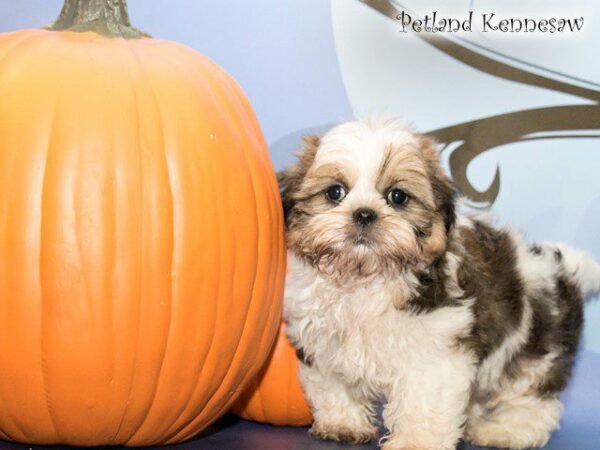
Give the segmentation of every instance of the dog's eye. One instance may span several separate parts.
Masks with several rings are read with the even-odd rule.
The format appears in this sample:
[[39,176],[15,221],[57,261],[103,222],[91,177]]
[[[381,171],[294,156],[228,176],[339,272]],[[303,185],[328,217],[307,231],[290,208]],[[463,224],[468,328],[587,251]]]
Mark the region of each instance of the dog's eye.
[[344,187],[340,185],[334,185],[329,187],[325,193],[326,197],[332,201],[336,202],[340,202],[346,195],[346,191]]
[[403,204],[407,201],[408,197],[406,193],[403,190],[396,188],[389,191],[387,197],[387,201],[393,206],[398,206]]

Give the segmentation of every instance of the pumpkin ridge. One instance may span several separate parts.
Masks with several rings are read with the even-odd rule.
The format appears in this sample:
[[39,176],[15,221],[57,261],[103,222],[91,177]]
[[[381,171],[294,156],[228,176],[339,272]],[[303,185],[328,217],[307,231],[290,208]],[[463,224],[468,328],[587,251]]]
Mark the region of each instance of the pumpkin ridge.
[[[99,333],[100,342],[92,344],[97,350],[96,365],[112,380],[122,376],[117,363],[121,348],[116,337],[121,332],[117,327],[116,311],[118,307],[115,298],[118,294],[115,289],[113,275],[118,262],[117,238],[118,234],[116,218],[119,200],[117,189],[112,181],[116,175],[115,164],[115,153],[119,152],[112,134],[108,134],[104,143],[104,151],[95,153],[92,160],[83,152],[78,152],[76,148],[71,150],[79,155],[74,170],[74,193],[73,200],[75,205],[81,205],[87,202],[86,194],[90,188],[89,167],[91,162],[102,175],[92,182],[92,190],[102,193],[94,210],[107,212],[97,215],[99,220],[93,219],[98,227],[97,235],[102,247],[102,260],[91,260],[86,249],[93,240],[89,239],[89,228],[86,222],[86,211],[80,207],[76,208],[74,232],[77,244],[78,264],[93,328],[102,323]],[[101,419],[102,437],[114,443],[113,427],[118,422],[118,412]],[[115,390],[110,386],[104,386],[105,395],[99,397],[99,402],[112,400],[110,408],[116,410],[121,409],[121,399],[115,400]]]
[[[280,203],[275,200],[280,198],[280,194],[278,189],[276,189],[277,183],[275,174],[267,169],[273,166],[272,161],[268,152],[261,152],[259,156],[262,163],[259,166],[265,179],[270,179],[272,182],[267,183],[267,188],[273,195],[269,199],[269,209],[272,217],[277,219],[277,225],[282,228],[283,224],[276,211],[281,208]],[[235,99],[238,106],[238,110],[245,111],[249,108],[249,104],[246,98],[241,95],[242,90],[238,83],[218,66],[214,69],[220,69],[223,74],[231,79],[231,83],[225,86],[226,91]],[[255,117],[250,114],[242,114],[241,119],[253,129],[259,131],[258,133],[247,134],[248,139],[255,142],[257,147],[267,147],[266,143],[260,132],[259,125]],[[270,248],[278,247],[276,260],[280,261],[285,246],[277,246],[277,237],[275,234],[272,239],[274,245]],[[277,270],[285,273],[285,263],[282,267]],[[273,291],[278,288],[274,284],[270,283]],[[280,288],[283,292],[283,281]],[[273,279],[280,279],[274,275]]]
[[[213,330],[210,336],[210,340],[203,360],[199,365],[201,368],[197,375],[197,379],[191,395],[187,396],[186,402],[178,407],[180,411],[175,418],[170,420],[170,424],[166,428],[164,441],[169,440],[171,435],[177,433],[177,427],[173,428],[189,407],[197,392],[204,388],[199,383],[199,379],[202,378],[203,370],[206,365],[205,363],[213,348],[214,341],[216,334],[216,329],[213,325]],[[204,90],[206,94],[211,97],[211,101],[213,105],[213,110],[218,110],[219,101],[214,96],[210,89],[205,86]],[[215,216],[221,216],[220,207],[220,203],[218,200],[217,192],[213,190],[212,192],[217,213]],[[223,240],[217,235],[214,240],[218,243],[219,250],[217,254],[220,259],[224,253],[222,244]],[[217,301],[217,306],[214,310],[213,318],[214,316],[213,324],[217,324],[217,318],[219,315],[219,308],[222,308],[222,301]],[[209,397],[197,404],[197,410],[201,412],[212,397]],[[216,287],[215,298],[221,299],[222,294],[222,283],[217,283]],[[211,179],[217,179],[211,166],[207,165],[211,175]],[[218,279],[226,279],[228,274],[223,275],[223,268],[219,268],[222,272]],[[155,405],[157,397],[155,393],[150,411],[151,412]],[[139,429],[147,426],[148,414]],[[196,82],[200,82],[206,85],[202,78],[196,76]],[[137,438],[137,433],[130,438],[129,442]],[[215,229],[216,233],[221,233],[218,225]],[[216,392],[220,386],[216,386],[214,390]],[[140,61],[141,67],[145,65]],[[153,41],[157,43],[162,41]],[[218,263],[217,266],[222,267]]]
[[[186,441],[198,434],[197,427],[198,424],[197,421],[190,422],[187,426],[183,427],[179,433],[167,441],[167,445],[169,445],[180,441]],[[216,414],[205,422],[206,426],[210,425],[220,418],[224,414],[229,410],[230,406],[234,403],[236,399],[234,399],[222,405],[218,410]],[[268,319],[273,317],[275,308],[270,308]],[[265,331],[261,340],[269,336],[265,329]],[[251,382],[253,377],[250,377],[248,383],[247,381],[246,386]],[[247,372],[251,374],[251,371]]]
[[[141,117],[139,109],[137,89],[135,87],[135,83],[132,83],[133,103],[136,113],[136,139],[138,159],[139,190],[142,206],[144,202],[144,198],[142,153],[142,145],[140,139],[140,125]],[[143,248],[144,244],[142,239],[139,249],[138,266],[140,272],[137,278],[138,282],[138,287],[137,292],[138,296],[137,305],[137,311],[141,316],[143,296]],[[139,356],[140,330],[141,326],[141,319],[136,320],[136,335],[134,349],[133,364],[130,377],[130,395],[132,390],[137,370],[137,363]],[[115,434],[115,439],[120,432],[122,425],[127,413],[129,404],[124,409],[121,421]],[[139,220],[139,232],[138,236],[144,237],[144,220]],[[145,417],[148,413],[152,404],[150,401],[141,417]],[[166,342],[161,352],[163,356],[166,348]],[[154,381],[154,390],[158,384],[158,381]]]
[[[286,272],[285,245],[277,245],[277,236],[273,234],[271,238],[272,242],[271,249],[276,248],[275,261],[284,261],[276,267],[276,271],[271,271],[271,277],[268,286],[270,286],[269,297],[271,299],[276,292],[276,298],[279,299],[279,311],[278,315],[281,319],[282,300],[284,284],[282,275]],[[267,189],[271,191],[272,196],[269,199],[269,206],[271,217],[277,218],[277,226],[283,229],[283,222],[277,213],[280,208],[279,193],[275,176],[273,172],[269,173],[268,166],[273,167],[269,152],[263,152],[259,167],[262,171],[262,176],[266,179],[271,179],[271,183],[267,183]],[[255,116],[251,114],[245,114],[238,117],[250,124],[250,128],[257,130],[260,132],[249,134],[248,138],[254,141],[258,147],[267,146],[260,131],[258,122]],[[250,107],[247,99],[241,94],[242,90],[238,83],[232,79],[232,84],[227,86],[240,110],[246,110]],[[275,347],[278,336],[279,321],[273,325],[272,341],[268,351],[271,351]],[[275,280],[281,280],[278,284]]]
[[[141,315],[143,299],[143,247],[144,245],[142,237],[144,236],[144,222],[142,219],[139,223],[138,236],[142,239],[139,246],[138,256],[137,260],[139,273],[137,277],[137,306],[138,318],[136,321],[136,327],[133,362],[130,377],[130,396],[133,387],[138,365],[140,345],[141,323]],[[140,128],[141,116],[138,103],[139,101],[137,90],[132,82],[133,104],[135,108],[136,138],[136,144],[138,157],[137,166],[139,181],[138,189],[142,206],[144,201],[143,173],[142,154],[142,146],[140,136]],[[142,416],[143,417],[149,413],[151,403],[149,401]],[[124,409],[121,421],[122,422],[125,418],[129,409],[129,404]],[[120,432],[122,425],[120,422],[115,437],[116,438]],[[164,354],[166,346],[166,341],[161,353]],[[154,381],[154,390],[156,388],[158,381]]]
[[[50,119],[47,142],[41,178],[39,198],[40,200],[39,208],[40,212],[39,217],[39,235],[37,248],[38,260],[39,302],[42,310],[39,323],[40,329],[40,345],[39,349],[41,380],[45,406],[47,414],[48,422],[52,428],[54,439],[60,439],[60,435],[58,431],[58,427],[54,419],[54,415],[50,391],[48,385],[48,370],[47,358],[44,350],[45,346],[44,341],[45,335],[44,328],[45,318],[47,318],[47,312],[48,302],[45,298],[43,276],[43,260],[41,256],[43,252],[43,242],[45,217],[47,217],[44,199],[48,181],[48,170],[50,155],[55,147],[54,141],[56,138],[56,127],[58,111],[58,105],[61,99],[56,93],[52,102],[52,110],[49,114]],[[39,36],[37,32],[31,39],[20,40],[20,44],[31,43]],[[59,88],[55,91],[59,93],[64,84],[62,76],[59,81]],[[7,58],[6,53],[2,60],[3,64]],[[16,45],[11,51],[15,50]]]
[[[273,166],[269,152],[263,152],[261,155],[262,165],[258,166],[262,169],[262,176],[270,181],[267,185],[267,189],[273,195],[269,197],[270,217],[275,218],[277,227],[283,231],[283,221],[281,217],[278,213],[281,209],[280,196],[275,175],[269,168]],[[279,290],[278,296],[281,308],[283,304],[282,300],[284,283],[282,276],[286,271],[285,244],[278,246],[277,234],[271,235],[272,246],[269,248],[277,248],[275,257],[275,261],[283,261],[272,274],[272,279],[269,285],[271,288],[270,295]],[[260,132],[260,128],[256,117],[251,114],[247,114],[242,117],[250,124],[252,129],[259,131],[248,135],[249,139],[255,142],[257,147],[267,147],[266,141]],[[250,106],[246,98],[241,95],[241,88],[234,79],[233,82],[237,89],[232,92],[237,101],[240,110],[247,110]],[[275,342],[277,334],[274,334],[273,343]],[[283,280],[278,283],[274,280]]]
[[[167,446],[174,436],[177,435],[185,425],[185,421],[182,425],[176,425],[185,412],[189,407],[192,401],[197,395],[198,390],[203,388],[199,382],[203,375],[205,364],[211,353],[217,332],[216,331],[216,327],[214,327],[210,337],[210,341],[202,362],[202,367],[198,373],[196,379],[195,386],[192,390],[192,394],[188,398],[187,402],[183,406],[179,408],[179,412],[169,427],[164,440]],[[204,410],[214,394],[222,384],[215,387],[210,395],[205,397],[202,401],[197,404],[195,409],[199,412]],[[217,283],[216,297],[220,299],[222,294],[222,288],[221,283]],[[212,322],[216,325],[219,314],[219,306],[221,302],[218,304],[214,314],[215,320]],[[221,244],[221,239],[219,239],[219,257],[222,257],[223,250]],[[194,414],[194,416],[199,417],[198,413]],[[215,209],[219,209],[218,205]],[[217,204],[220,202],[214,202]]]
[[[50,158],[50,153],[54,147],[53,142],[56,134],[55,129],[59,98],[58,94],[53,102],[53,110],[50,115],[51,121],[49,128],[48,142],[47,146],[43,172],[42,176],[40,200],[40,227],[39,250],[39,264],[40,302],[42,311],[40,319],[40,360],[42,379],[42,383],[46,404],[50,424],[57,439],[61,439],[54,416],[51,397],[48,386],[48,368],[44,348],[44,319],[47,315],[47,301],[44,300],[43,264],[43,260],[42,256],[43,252],[44,220],[45,215],[44,201],[45,193],[47,186],[48,167]],[[60,88],[63,83],[61,77]]]
[[[135,110],[136,145],[138,158],[138,162],[137,167],[139,175],[139,182],[138,187],[142,205],[144,204],[144,196],[143,169],[142,158],[143,152],[140,140],[140,127],[141,117],[139,107],[139,98],[135,84],[129,68],[128,69],[129,78],[133,100],[132,104]],[[136,374],[139,355],[140,329],[140,318],[136,322],[136,330],[134,344],[133,361],[128,384],[129,385],[127,399],[131,398],[135,378]],[[118,444],[122,443],[119,436],[131,403],[126,401],[119,421],[115,431],[111,438],[111,442]],[[143,272],[143,252],[144,220],[139,220],[139,232],[137,235],[142,241],[139,250],[139,255],[138,259],[140,271]],[[141,273],[138,279],[137,300],[137,309],[138,313],[142,310],[143,288],[143,274]],[[137,62],[137,55],[133,54],[134,58]],[[127,48],[128,53],[132,53],[129,48]],[[145,413],[149,410],[149,406],[147,406]],[[159,384],[156,381],[155,385]]]
[[[128,400],[131,396],[139,354],[138,350],[140,338],[140,318],[136,322],[136,329],[133,349],[134,347],[132,367],[129,379]],[[140,134],[139,127],[140,118],[137,95],[134,85],[132,84],[133,105],[135,105],[136,113],[136,119],[135,121],[137,130],[136,137],[136,142],[139,156],[138,161],[138,169],[141,177],[141,164],[139,161],[141,154],[139,134]],[[116,444],[120,444],[117,440],[129,408],[130,403],[126,402],[125,406],[122,413],[116,430],[111,439]],[[140,274],[138,278],[137,312],[141,311],[142,293],[142,278]],[[139,222],[140,231],[139,236],[143,235],[141,229],[143,226],[143,220]],[[142,261],[142,256],[140,255],[138,261]],[[140,246],[140,254],[142,253],[142,246]],[[140,193],[142,188],[140,182]]]
[[[168,300],[169,309],[165,339],[160,358],[161,362],[156,374],[151,395],[152,401],[148,403],[142,418],[129,436],[124,438],[124,442],[129,442],[144,425],[153,408],[159,386],[171,335],[173,315],[172,315],[173,281],[172,276],[176,241],[174,237],[175,233],[174,214],[175,202],[172,187],[170,170],[165,156],[165,164],[172,209],[171,219],[172,239],[172,249],[170,253],[170,296]],[[136,67],[138,73],[145,83],[155,108],[155,114],[159,121],[157,128],[160,132],[161,142],[159,147],[164,155],[165,143],[162,113],[159,107],[159,103],[153,86],[146,74],[146,68],[140,59],[134,47],[130,41],[125,41],[125,47],[132,56],[135,62],[131,67]],[[138,95],[135,85],[132,81],[132,90],[134,95],[136,114],[138,153],[140,180],[140,192],[144,192],[144,184],[143,180],[144,170],[142,162],[143,152],[140,136],[141,115],[139,110]],[[138,321],[138,330],[135,348],[134,367],[131,374],[130,393],[133,388],[133,382],[135,378],[136,364],[139,348],[139,319]],[[128,410],[129,404],[125,406],[121,422],[115,434],[115,439],[120,432]],[[140,235],[143,236],[144,221],[140,221]],[[138,302],[142,301],[141,288],[139,288],[140,296]],[[141,285],[143,276],[138,277]],[[144,204],[144,197],[142,193],[142,204]],[[139,250],[143,253],[143,244]]]
[[[18,421],[13,418],[11,413],[9,411],[8,416],[9,419],[13,425],[22,436],[25,437],[26,435],[25,431],[22,429],[18,422]],[[12,437],[12,432],[11,434],[7,434],[8,438],[9,441],[13,441],[18,440]]]
[[[219,97],[224,97],[225,101],[220,102],[222,106],[237,110],[232,119],[236,122],[236,126],[226,125],[229,128],[235,128],[235,130],[244,129],[247,127],[240,127],[238,122],[247,118],[247,113],[245,109],[238,107],[232,99],[233,95],[225,95],[231,92],[227,83],[218,82],[214,74],[219,68],[216,64],[209,60],[207,64],[203,64],[204,72],[209,72],[212,89],[214,91],[220,93]],[[243,172],[247,173],[251,181],[252,188],[255,194],[256,176],[250,168],[251,165],[246,152],[246,147],[241,144],[241,139],[237,131],[230,133],[237,143],[236,147],[239,153],[245,162],[244,167],[248,168]],[[169,436],[168,442],[174,442],[185,436],[184,440],[192,436],[196,433],[192,431],[197,425],[197,420],[181,427],[175,434]],[[256,202],[256,195],[252,196],[255,205],[253,209],[257,226],[257,234],[261,235],[261,223],[258,219],[257,213],[259,208]],[[238,340],[238,345],[244,335],[248,321],[248,312],[253,305],[249,304],[247,305],[244,324]],[[254,270],[252,294],[253,302],[260,301],[255,294],[258,269],[258,265]],[[222,386],[221,384],[212,392],[205,405],[209,404]],[[262,364],[253,363],[247,372],[249,373],[260,369]],[[218,416],[224,412],[232,402],[231,400],[227,405],[222,405],[219,409]],[[223,379],[227,378],[232,369],[232,365],[229,364]],[[261,338],[261,348],[262,346],[262,340],[269,335],[268,329],[265,329]],[[258,239],[256,239],[255,251],[258,252]],[[269,317],[271,317],[274,308],[270,308]],[[252,377],[247,377],[246,384],[251,381]],[[272,251],[272,246],[269,246],[268,252]],[[239,350],[236,350],[236,354],[232,358],[233,361]],[[211,91],[210,93],[211,97],[215,97]],[[218,109],[222,112],[222,107]],[[265,297],[268,297],[268,291]],[[264,190],[268,191],[268,187]]]
[[[186,428],[182,429],[180,433],[167,442],[172,443],[182,440],[188,440],[198,433],[194,430],[197,426],[197,421],[189,424]],[[264,348],[267,358],[269,354],[268,350],[272,347],[274,332],[267,327],[264,327],[260,342],[259,348]],[[208,426],[215,421],[215,420],[228,410],[231,405],[236,399],[221,406],[213,419],[208,422]],[[277,302],[280,304],[273,308],[269,308],[268,318],[267,318],[266,323],[270,322],[274,315],[280,316],[281,310],[281,302]],[[245,385],[239,385],[236,390],[242,395],[247,386],[252,382],[254,377],[250,377],[247,381]],[[258,372],[263,365],[263,364],[258,364],[256,358],[252,367],[255,369],[249,369],[246,373]],[[265,347],[265,340],[271,340],[271,344]],[[276,321],[272,329],[275,329],[278,324]],[[278,245],[281,251],[282,245]]]
[[[234,81],[224,87],[233,105],[239,110],[246,110],[248,106],[247,100],[241,94],[241,87]],[[272,182],[267,184],[266,189],[273,194],[269,199],[268,207],[270,211],[271,217],[279,218],[276,211],[279,205],[274,199],[279,198],[279,194],[275,187],[276,186],[274,174],[270,174],[273,175]],[[258,125],[255,117],[250,114],[236,114],[237,120],[243,121],[245,125],[244,130],[255,129]],[[265,176],[266,167],[270,160],[269,154],[265,152],[260,154],[260,158],[256,164],[257,168],[267,179],[270,178],[268,174]],[[269,296],[272,297],[276,290],[279,291],[276,298],[281,299],[283,291],[283,282],[279,283],[269,283],[270,289]],[[281,261],[282,256],[284,249],[283,245],[277,245],[276,236],[272,236],[272,241],[271,250],[276,249],[276,260]],[[265,400],[262,395],[262,391],[259,391],[255,399],[260,403],[260,407],[263,411],[263,416],[266,416]],[[271,271],[271,281],[285,271],[285,262],[278,266],[277,271]],[[260,147],[262,143],[260,137],[260,133],[248,134],[248,138],[253,141]],[[270,333],[274,338],[268,348],[272,351],[278,337],[276,330],[278,323],[273,326],[275,333]],[[258,366],[259,370],[263,366],[265,369],[273,355],[271,353],[262,366]],[[223,72],[218,66],[214,68],[214,72]],[[283,227],[282,223],[277,219],[277,227]],[[246,408],[249,404],[250,397],[247,398]],[[248,391],[247,386],[242,392]],[[279,310],[281,307],[281,300],[279,303]],[[275,251],[272,251],[272,256]],[[260,376],[260,371],[257,376]]]
[[[236,144],[237,153],[243,157],[245,171],[244,172],[248,178],[253,191],[252,197],[255,204],[253,209],[255,222],[258,230],[259,226],[257,213],[258,207],[255,201],[256,197],[255,192],[255,181],[250,170],[248,168],[249,165],[245,154],[243,150],[244,147],[238,135],[237,128],[225,123],[230,132],[230,135]],[[167,441],[171,440],[175,436],[182,432],[184,428],[189,424],[183,423],[176,425],[189,408],[191,401],[196,395],[200,386],[199,383],[189,398],[187,403],[182,409],[173,423],[176,426],[168,436]],[[250,310],[252,301],[246,305],[244,316],[244,322],[235,347],[237,350],[245,331],[248,320],[248,311]],[[221,88],[221,83],[211,83],[212,89],[206,89],[215,105],[221,105],[224,103],[218,100],[212,91],[217,90]],[[229,273],[231,285],[236,277],[235,271],[239,271],[235,253],[231,262],[235,272]],[[224,384],[221,385],[215,386],[213,390],[203,403],[203,407],[210,403],[214,396]],[[232,368],[232,363],[236,358],[238,350],[232,355],[222,378],[226,379]],[[254,268],[252,279],[251,297],[255,300],[254,290],[255,290],[258,268]],[[254,248],[254,253],[258,254],[258,240]],[[207,358],[212,349],[212,340],[207,354]],[[222,108],[215,108],[223,115]],[[236,233],[233,233],[235,240]],[[201,83],[205,83],[203,79]],[[212,337],[214,338],[216,331]],[[197,417],[197,414],[192,415]]]

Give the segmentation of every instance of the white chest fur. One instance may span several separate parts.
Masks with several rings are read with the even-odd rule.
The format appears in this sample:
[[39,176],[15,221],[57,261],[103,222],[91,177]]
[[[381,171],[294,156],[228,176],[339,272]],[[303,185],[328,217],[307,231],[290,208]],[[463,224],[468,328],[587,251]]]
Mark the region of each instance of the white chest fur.
[[291,257],[292,266],[286,284],[284,315],[289,324],[288,334],[320,368],[335,375],[360,391],[362,395],[370,398],[385,397],[389,388],[413,367],[420,365],[426,359],[438,358],[441,353],[450,351],[458,336],[466,335],[474,319],[468,307],[454,307],[440,308],[428,314],[416,315],[394,308],[391,296],[396,291],[382,279],[376,279],[365,285],[347,286],[343,289],[333,286],[319,273],[296,258]]

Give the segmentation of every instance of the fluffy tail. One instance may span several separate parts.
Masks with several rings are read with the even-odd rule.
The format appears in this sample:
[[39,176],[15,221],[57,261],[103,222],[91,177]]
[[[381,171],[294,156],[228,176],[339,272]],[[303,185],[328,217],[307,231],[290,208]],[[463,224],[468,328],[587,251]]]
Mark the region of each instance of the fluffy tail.
[[574,280],[579,286],[585,299],[588,300],[600,293],[600,264],[594,260],[590,253],[585,251],[573,248],[565,244],[554,244],[561,252],[563,264],[568,274],[572,276]]

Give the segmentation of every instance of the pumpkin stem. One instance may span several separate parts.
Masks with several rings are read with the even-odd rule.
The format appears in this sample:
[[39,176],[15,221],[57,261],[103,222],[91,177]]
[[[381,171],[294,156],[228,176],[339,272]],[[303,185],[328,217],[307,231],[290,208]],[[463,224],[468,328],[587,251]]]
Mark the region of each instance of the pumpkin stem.
[[106,37],[117,38],[135,39],[145,37],[149,37],[149,35],[131,26],[128,15],[126,0],[65,0],[61,13],[57,20],[45,29],[60,31],[85,32],[90,31],[100,34]]

